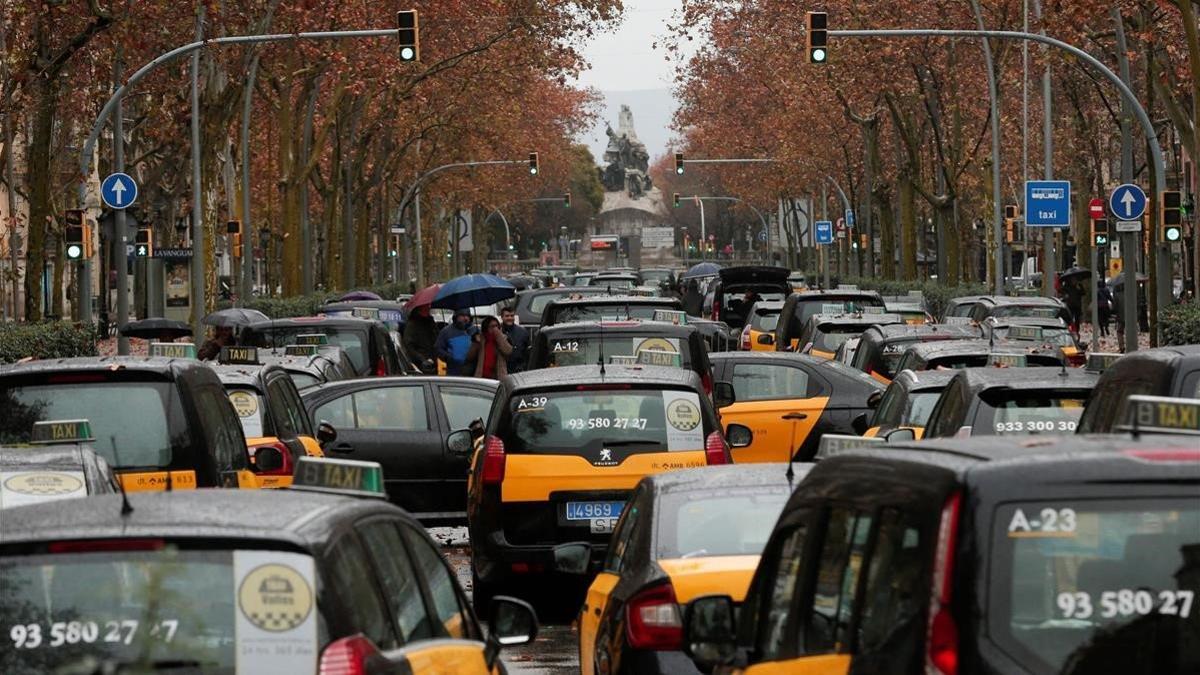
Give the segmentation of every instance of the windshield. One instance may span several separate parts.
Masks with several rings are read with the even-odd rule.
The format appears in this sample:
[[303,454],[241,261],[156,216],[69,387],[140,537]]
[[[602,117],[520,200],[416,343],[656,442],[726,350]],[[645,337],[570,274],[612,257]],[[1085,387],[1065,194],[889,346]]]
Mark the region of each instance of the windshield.
[[[277,672],[285,665],[293,672],[311,671],[317,657],[317,621],[314,606],[314,565],[311,557],[293,553],[250,550],[182,550],[168,546],[162,549],[109,552],[65,552],[46,555],[0,558],[0,617],[6,648],[0,651],[0,672],[111,672],[96,663],[111,662],[112,672],[139,672],[180,668],[204,673]],[[142,548],[156,542],[137,542]]]
[[987,391],[980,395],[980,404],[972,426],[972,435],[1026,435],[1050,433],[1074,433],[1090,391],[1077,389],[1018,391],[1003,389],[998,391]]
[[924,427],[927,423],[931,413],[941,394],[941,390],[926,390],[906,393],[897,383],[889,386],[880,404],[873,426],[894,428],[903,426]]
[[895,375],[899,372],[898,367],[905,352],[910,346],[921,343],[920,339],[911,339],[887,342],[878,349],[873,363],[866,364],[869,369],[889,379],[894,379]]
[[171,464],[174,449],[188,446],[186,422],[173,384],[165,381],[104,381],[104,374],[49,376],[51,382],[60,377],[68,381],[58,384],[0,385],[0,444],[29,443],[34,421],[87,419],[95,439],[91,446],[115,468],[138,467],[163,467]]
[[760,555],[789,496],[787,489],[768,490],[723,489],[718,496],[709,491],[681,492],[668,492],[658,501],[656,559],[741,555]]
[[1200,546],[1200,507],[1193,492],[1185,498],[1166,500],[1104,500],[1078,499],[1008,504],[997,509],[993,524],[990,584],[986,634],[991,633],[1002,649],[1030,672],[1188,672],[1187,664],[1200,664],[1200,640],[1195,639],[1200,583],[1192,550]]
[[656,304],[644,303],[618,304],[608,303],[604,304],[570,305],[553,310],[553,317],[549,325],[581,321],[590,322],[634,319],[643,320],[653,320],[655,311],[662,310],[678,310],[678,304],[665,302]]
[[362,329],[342,328],[319,324],[312,325],[284,326],[256,329],[247,332],[246,341],[252,345],[262,347],[280,347],[295,343],[297,335],[322,333],[326,335],[330,344],[343,349],[358,374],[368,372],[368,358],[365,342],[368,333],[365,325]]
[[599,457],[602,450],[608,450],[608,456],[615,462],[631,451],[681,451],[704,449],[706,427],[699,394],[693,391],[604,389],[593,391],[540,392],[514,396],[510,402],[511,420],[504,440],[506,452],[521,454],[583,454]]
[[[593,335],[574,337],[548,338],[546,342],[546,366],[593,365],[599,363],[602,355],[606,364],[615,362],[613,357],[634,357],[649,365],[659,365],[691,367],[691,359],[687,340],[682,338],[664,337],[632,336],[627,333],[606,334],[602,340],[599,335]],[[534,364],[536,368],[544,364]]]

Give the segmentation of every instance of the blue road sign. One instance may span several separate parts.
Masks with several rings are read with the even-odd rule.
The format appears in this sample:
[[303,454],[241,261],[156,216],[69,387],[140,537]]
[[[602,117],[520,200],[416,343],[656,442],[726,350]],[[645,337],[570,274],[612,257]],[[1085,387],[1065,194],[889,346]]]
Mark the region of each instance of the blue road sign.
[[845,223],[848,228],[853,228],[855,225],[855,217],[853,209],[845,209]]
[[1025,218],[1027,227],[1060,227],[1065,228],[1070,226],[1070,206],[1071,190],[1069,181],[1042,180],[1040,181],[1026,181],[1025,186]]
[[124,173],[113,173],[104,179],[101,185],[101,198],[108,207],[115,209],[126,209],[134,203],[138,195],[138,188],[136,182],[128,175]]
[[815,240],[817,244],[832,244],[834,239],[833,226],[832,221],[817,221],[814,223],[815,229]]
[[766,242],[768,238],[768,231],[765,229],[759,231],[758,236],[759,241]]
[[1139,220],[1144,215],[1147,205],[1147,196],[1140,186],[1133,184],[1123,184],[1112,191],[1109,200],[1109,209],[1118,220],[1129,221]]

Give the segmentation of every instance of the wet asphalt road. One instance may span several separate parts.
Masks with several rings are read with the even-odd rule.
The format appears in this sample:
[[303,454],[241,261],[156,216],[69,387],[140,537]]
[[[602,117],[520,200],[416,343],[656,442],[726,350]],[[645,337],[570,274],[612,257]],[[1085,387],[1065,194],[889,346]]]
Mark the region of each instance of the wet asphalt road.
[[[551,592],[537,597],[525,597],[532,601],[538,612],[540,629],[536,640],[528,645],[505,649],[502,653],[502,659],[511,675],[562,675],[578,673],[577,632],[574,626],[574,607],[563,607],[561,602],[551,602],[563,595]],[[469,546],[465,527],[451,528],[429,528],[430,533],[443,547],[443,551],[468,595],[473,592],[470,567]]]

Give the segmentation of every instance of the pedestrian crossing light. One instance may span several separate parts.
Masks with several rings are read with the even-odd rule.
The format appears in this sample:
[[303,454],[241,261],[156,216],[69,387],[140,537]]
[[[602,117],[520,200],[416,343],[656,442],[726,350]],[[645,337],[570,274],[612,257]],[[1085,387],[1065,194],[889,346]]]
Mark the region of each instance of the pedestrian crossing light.
[[530,152],[528,162],[530,175],[536,176],[539,172],[539,160],[537,152]]
[[149,258],[153,256],[153,241],[152,230],[149,228],[139,228],[135,236],[134,249],[134,257]]
[[1179,243],[1182,239],[1182,219],[1183,213],[1181,192],[1176,190],[1168,190],[1161,193],[1159,202],[1160,214],[1159,222],[1162,228],[1162,241],[1166,243]]
[[673,206],[676,208],[680,207],[681,197],[680,193],[673,193]]
[[1105,217],[1101,219],[1092,219],[1092,225],[1093,241],[1095,247],[1107,246],[1109,242],[1108,225],[1108,221]]
[[397,12],[398,35],[400,47],[400,58],[402,62],[415,62],[420,60],[419,31],[419,25],[418,14],[416,10],[406,10]]
[[827,12],[806,12],[806,45],[810,63],[826,63],[828,58],[827,47]]
[[682,175],[684,172],[684,156],[682,152],[675,152],[675,171],[677,175]]

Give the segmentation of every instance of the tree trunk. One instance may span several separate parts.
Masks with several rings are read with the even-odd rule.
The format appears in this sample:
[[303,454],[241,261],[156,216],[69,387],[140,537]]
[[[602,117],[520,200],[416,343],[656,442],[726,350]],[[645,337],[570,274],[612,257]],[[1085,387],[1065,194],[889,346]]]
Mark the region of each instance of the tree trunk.
[[908,281],[915,280],[917,276],[917,263],[916,252],[920,241],[915,208],[915,190],[912,173],[903,169],[899,172],[898,179],[899,205],[903,244],[900,251],[901,263],[900,275],[903,280]]
[[54,182],[51,167],[53,129],[57,100],[57,80],[35,77],[30,80],[31,98],[34,102],[34,113],[28,150],[29,223],[26,248],[26,268],[24,280],[25,300],[25,317],[28,322],[37,322],[43,318],[42,295],[42,281],[46,257],[46,230],[53,216],[49,189]]
[[890,186],[883,183],[878,183],[873,191],[875,205],[879,211],[877,220],[880,239],[881,277],[887,280],[896,280],[896,271],[895,252],[897,248],[895,238],[895,220],[891,202],[891,195]]

